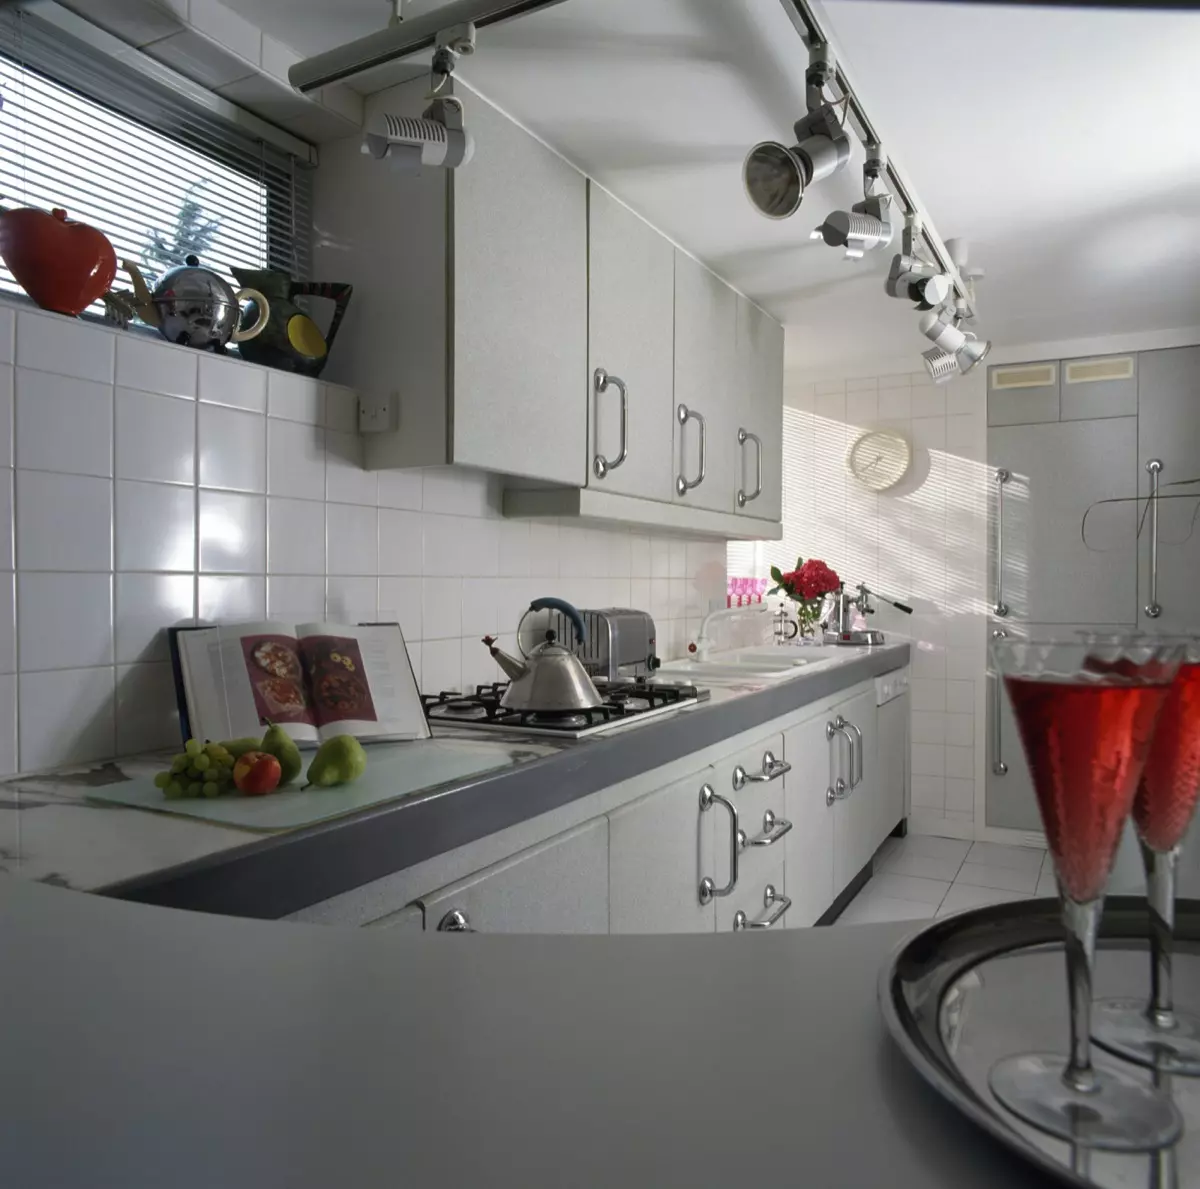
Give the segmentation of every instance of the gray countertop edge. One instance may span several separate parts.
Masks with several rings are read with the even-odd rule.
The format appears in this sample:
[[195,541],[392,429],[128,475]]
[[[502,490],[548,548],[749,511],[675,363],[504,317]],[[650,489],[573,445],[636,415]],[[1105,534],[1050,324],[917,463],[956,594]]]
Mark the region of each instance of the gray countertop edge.
[[273,920],[407,868],[684,757],[909,663],[909,645],[899,644],[872,649],[837,666],[718,703],[707,703],[636,729],[588,739],[537,760],[404,797],[355,814],[275,836],[108,885],[99,893],[125,900],[196,911]]

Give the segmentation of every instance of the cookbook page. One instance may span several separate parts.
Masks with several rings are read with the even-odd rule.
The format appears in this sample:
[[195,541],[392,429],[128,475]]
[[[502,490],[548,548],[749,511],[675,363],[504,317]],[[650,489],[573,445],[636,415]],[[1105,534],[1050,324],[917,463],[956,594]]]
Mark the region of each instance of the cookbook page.
[[219,737],[226,738],[261,734],[269,723],[280,725],[296,742],[315,743],[318,737],[316,718],[307,687],[294,626],[275,622],[262,622],[225,626],[218,629],[219,637],[212,650],[211,663],[219,669],[227,712],[227,733]]
[[419,739],[430,735],[402,633],[396,624],[350,626],[323,622],[297,625],[300,649],[308,679],[315,719],[321,738],[348,733],[362,738]]

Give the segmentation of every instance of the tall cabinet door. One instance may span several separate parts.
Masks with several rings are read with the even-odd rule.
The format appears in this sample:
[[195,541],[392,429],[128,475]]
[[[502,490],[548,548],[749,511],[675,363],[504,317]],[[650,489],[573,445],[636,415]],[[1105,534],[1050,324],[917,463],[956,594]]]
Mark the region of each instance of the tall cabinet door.
[[[670,503],[674,489],[673,434],[674,394],[673,315],[675,250],[671,243],[601,188],[589,182],[589,391],[587,483],[597,489]],[[597,369],[607,372],[608,382],[598,391]],[[622,402],[626,409],[623,432]]]
[[877,808],[879,784],[875,696],[872,689],[835,708],[835,714],[839,714],[859,731],[856,737],[857,763],[852,764],[852,751],[836,736],[834,743],[840,757],[841,774],[848,787],[845,796],[836,803],[834,819],[834,875],[835,893],[840,893],[870,860],[886,833],[879,833],[879,816]]
[[784,333],[782,327],[745,297],[737,296],[737,355],[734,381],[738,412],[734,441],[736,449],[734,472],[737,486],[732,506],[733,512],[778,522],[782,515],[782,425]]
[[[470,115],[476,147],[471,166],[451,174],[453,332],[451,357],[453,365],[452,461],[457,464],[583,487],[587,462],[587,197],[585,176],[490,105],[474,102]],[[421,277],[400,277],[396,285],[421,286]]]
[[[1152,479],[1145,466],[1154,459],[1162,464],[1157,477],[1160,496],[1187,494],[1196,498],[1162,498],[1157,505],[1157,566],[1152,565],[1151,546],[1155,525],[1152,509],[1145,516],[1139,541],[1137,602],[1141,627],[1157,630],[1194,629],[1200,620],[1196,605],[1200,582],[1200,484],[1175,487],[1171,484],[1200,478],[1200,346],[1141,353],[1138,361],[1139,495],[1149,497]],[[1146,608],[1156,602],[1161,612],[1155,617]],[[1152,581],[1157,570],[1156,589]]]
[[[1136,623],[1137,512],[1132,501],[1093,507],[1084,530],[1084,516],[1098,501],[1135,495],[1139,423],[1132,416],[988,428],[988,446],[991,487],[991,548],[989,552],[989,602],[1002,601],[1009,613],[996,618],[1010,622],[1128,624]],[[1008,471],[1008,482],[998,482],[997,471]],[[997,565],[1003,544],[1003,566]]]
[[[736,363],[736,293],[696,261],[677,249],[675,255],[674,381],[674,461],[676,475],[691,485],[682,491],[673,487],[674,500],[696,507],[727,512],[732,504],[737,483],[735,476],[737,403],[733,394]],[[679,412],[681,406],[694,414],[681,422]]]
[[829,803],[828,792],[835,778],[832,744],[826,738],[827,716],[819,716],[784,733],[784,758],[792,766],[785,776],[785,813],[793,828],[785,838],[788,893],[793,902],[785,920],[788,927],[812,926],[833,902],[834,806]]

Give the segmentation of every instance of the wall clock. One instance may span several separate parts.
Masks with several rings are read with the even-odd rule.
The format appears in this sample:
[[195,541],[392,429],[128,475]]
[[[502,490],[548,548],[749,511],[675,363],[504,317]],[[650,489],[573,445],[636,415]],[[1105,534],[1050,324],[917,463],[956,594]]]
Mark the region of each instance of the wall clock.
[[912,463],[912,451],[907,438],[899,432],[887,430],[876,430],[864,433],[851,445],[846,462],[847,468],[855,479],[869,489],[878,492],[889,489],[901,481],[909,471]]

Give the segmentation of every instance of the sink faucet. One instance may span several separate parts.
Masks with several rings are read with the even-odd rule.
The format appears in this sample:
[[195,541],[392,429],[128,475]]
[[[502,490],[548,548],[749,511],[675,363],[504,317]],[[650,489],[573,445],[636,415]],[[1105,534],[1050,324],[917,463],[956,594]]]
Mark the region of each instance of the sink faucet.
[[769,615],[772,611],[767,603],[721,608],[707,614],[702,621],[696,640],[687,647],[692,660],[703,661],[714,646],[714,642],[708,635],[710,626],[714,621],[752,615]]

